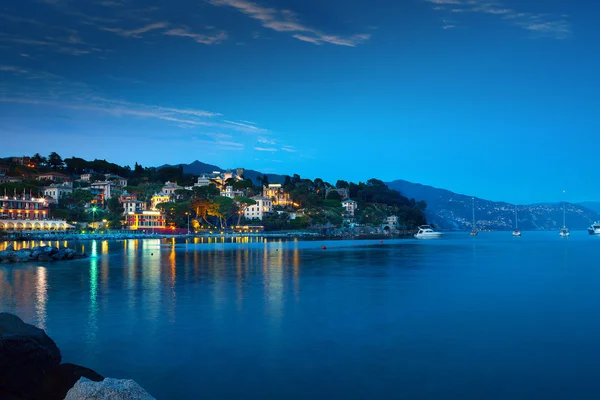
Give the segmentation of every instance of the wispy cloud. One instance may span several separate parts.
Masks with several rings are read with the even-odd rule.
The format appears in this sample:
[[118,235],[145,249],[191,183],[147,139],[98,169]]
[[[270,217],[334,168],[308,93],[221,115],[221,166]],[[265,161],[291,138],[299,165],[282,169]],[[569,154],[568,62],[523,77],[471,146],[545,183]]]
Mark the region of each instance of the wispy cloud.
[[164,34],[168,36],[172,36],[187,37],[192,39],[198,43],[208,45],[218,44],[226,40],[228,37],[227,33],[223,31],[212,34],[200,34],[191,32],[188,27],[182,27],[168,30]]
[[[565,15],[557,16],[549,14],[537,13],[526,13],[518,10],[505,7],[501,2],[485,0],[424,0],[435,5],[433,9],[438,11],[450,13],[456,16],[462,14],[471,13],[488,15],[497,17],[514,25],[533,33],[535,37],[546,37],[560,39],[565,39],[571,37],[571,27]],[[455,23],[445,23],[442,25],[443,29],[451,29],[456,27]]]
[[272,148],[258,147],[254,147],[254,150],[264,152],[276,152],[277,150],[276,148]]
[[[346,36],[342,36],[327,34],[303,24],[298,19],[295,13],[288,10],[280,10],[262,6],[256,3],[244,0],[206,0],[211,4],[217,6],[227,6],[232,7],[254,19],[259,21],[263,27],[279,32],[287,32],[292,33],[292,37],[302,41],[318,45],[325,43],[337,45],[353,47],[366,41],[372,36],[369,34],[357,34]],[[254,38],[258,37],[255,32]]]
[[258,144],[259,143],[267,145],[275,145],[276,143],[275,141],[264,137],[260,137],[258,140]]
[[163,22],[156,22],[149,24],[139,28],[128,30],[120,28],[102,27],[99,28],[102,30],[115,33],[121,36],[125,37],[142,38],[142,34],[155,30],[161,29],[167,27],[169,23]]
[[297,151],[294,147],[290,146],[285,146],[281,148],[282,151],[290,153],[296,153]]

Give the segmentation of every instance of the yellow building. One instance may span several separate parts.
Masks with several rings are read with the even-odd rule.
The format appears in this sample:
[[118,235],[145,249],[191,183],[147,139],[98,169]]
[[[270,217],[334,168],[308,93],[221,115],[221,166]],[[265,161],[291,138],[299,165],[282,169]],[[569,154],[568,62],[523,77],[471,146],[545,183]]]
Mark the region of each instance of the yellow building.
[[156,211],[144,211],[140,212],[128,213],[126,216],[126,221],[127,229],[137,231],[141,230],[146,232],[151,231],[162,230],[166,228],[164,216],[160,212]]
[[151,208],[152,212],[157,210],[157,208],[156,208],[158,204],[165,203],[170,201],[170,195],[162,192],[157,194],[156,194],[151,197]]
[[289,194],[285,192],[281,184],[271,184],[263,187],[263,197],[265,197],[272,200],[272,206],[280,206],[284,207],[289,206],[293,206],[294,204],[290,198]]

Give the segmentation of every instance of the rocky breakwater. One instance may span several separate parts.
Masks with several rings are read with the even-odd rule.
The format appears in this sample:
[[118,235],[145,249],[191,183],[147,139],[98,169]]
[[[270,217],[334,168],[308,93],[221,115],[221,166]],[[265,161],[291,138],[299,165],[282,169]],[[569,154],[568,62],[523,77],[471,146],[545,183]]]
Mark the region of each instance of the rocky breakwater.
[[60,351],[53,340],[41,329],[25,323],[17,316],[7,313],[0,313],[0,399],[17,400],[23,400],[42,399],[46,400],[81,399],[128,400],[132,399],[147,400],[155,400],[147,392],[133,381],[129,380],[106,379],[91,369],[68,363],[61,363],[62,359]]
[[64,248],[60,249],[52,246],[38,246],[27,249],[14,250],[12,243],[4,251],[0,251],[0,263],[17,263],[37,261],[42,262],[46,262],[86,258],[87,254],[78,254],[74,249]]

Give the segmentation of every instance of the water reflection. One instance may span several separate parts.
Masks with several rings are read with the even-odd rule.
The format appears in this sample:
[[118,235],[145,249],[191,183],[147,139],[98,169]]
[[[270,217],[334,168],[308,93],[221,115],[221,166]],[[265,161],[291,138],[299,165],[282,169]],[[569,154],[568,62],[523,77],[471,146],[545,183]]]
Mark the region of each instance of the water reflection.
[[46,304],[48,300],[47,292],[48,288],[47,279],[47,273],[46,268],[40,266],[36,268],[36,301],[35,306],[37,318],[38,327],[42,329],[46,329]]
[[96,337],[98,328],[97,324],[98,312],[98,256],[97,241],[93,240],[91,244],[91,252],[89,262],[90,262],[89,269],[89,303],[88,310],[87,337],[87,343],[92,344],[96,342]]

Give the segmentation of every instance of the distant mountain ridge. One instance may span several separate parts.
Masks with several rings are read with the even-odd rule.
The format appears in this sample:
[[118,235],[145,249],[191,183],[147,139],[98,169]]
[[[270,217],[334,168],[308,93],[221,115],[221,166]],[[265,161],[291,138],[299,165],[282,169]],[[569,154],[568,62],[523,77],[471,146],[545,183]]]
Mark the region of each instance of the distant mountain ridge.
[[[398,191],[408,197],[423,200],[427,203],[426,216],[429,222],[445,230],[468,230],[472,228],[472,199],[475,199],[475,213],[476,225],[477,229],[502,230],[509,230],[514,229],[515,207],[518,207],[519,228],[523,230],[559,230],[563,223],[563,203],[549,203],[529,205],[516,205],[505,202],[496,202],[456,193],[447,190],[401,180],[386,183],[390,188]],[[584,229],[594,222],[600,220],[600,203],[591,203],[576,204],[566,203],[566,226],[574,230]],[[595,210],[592,205],[596,205]]]
[[[220,172],[224,172],[228,170],[233,170],[236,168],[228,169],[224,169],[215,165],[207,164],[197,160],[189,164],[164,165],[157,168],[159,169],[167,167],[175,167],[183,166],[184,173],[194,175],[201,175],[205,173]],[[265,175],[268,177],[270,183],[284,183],[285,179],[285,175],[273,174],[264,174],[258,171],[248,169],[244,169],[244,177],[251,179],[255,183],[257,183],[257,178],[261,177]]]

